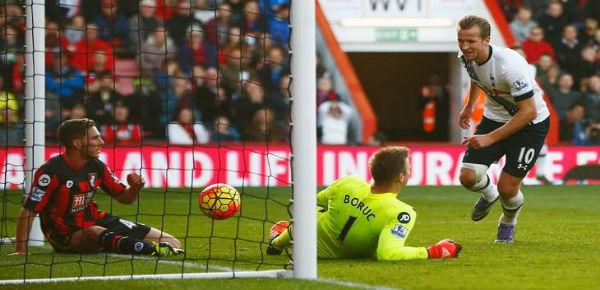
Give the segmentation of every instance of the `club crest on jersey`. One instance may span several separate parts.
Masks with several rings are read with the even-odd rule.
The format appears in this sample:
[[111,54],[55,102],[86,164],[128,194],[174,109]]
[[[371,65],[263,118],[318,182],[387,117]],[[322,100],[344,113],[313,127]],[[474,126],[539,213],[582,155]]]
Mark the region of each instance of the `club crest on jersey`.
[[524,80],[517,80],[513,82],[514,88],[517,90],[521,90],[527,87],[528,85],[528,83]]
[[492,85],[494,87],[496,86],[495,82],[495,78],[491,73],[489,77]]
[[97,178],[96,173],[89,173],[88,175],[89,183],[92,189],[95,188],[96,178]]
[[39,177],[38,181],[38,185],[42,186],[46,186],[50,184],[51,179],[49,175],[47,174],[43,174]]
[[398,238],[404,238],[408,235],[409,231],[408,229],[400,224],[398,224],[391,230],[391,234]]

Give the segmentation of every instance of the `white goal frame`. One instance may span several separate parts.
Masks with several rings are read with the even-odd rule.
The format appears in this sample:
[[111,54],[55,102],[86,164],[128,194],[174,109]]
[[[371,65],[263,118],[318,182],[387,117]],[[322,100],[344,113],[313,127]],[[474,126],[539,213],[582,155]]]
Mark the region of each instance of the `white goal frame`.
[[[316,232],[316,150],[316,101],[314,95],[316,88],[316,40],[315,1],[294,0],[291,6],[291,50],[292,54],[291,71],[293,80],[291,84],[292,118],[292,154],[293,220],[294,230],[292,234],[293,252],[292,270],[238,271],[144,275],[128,275],[30,279],[0,280],[0,285],[57,282],[101,280],[166,279],[246,278],[263,277],[271,278],[290,277],[301,279],[317,279]],[[27,27],[26,31],[25,116],[25,178],[24,191],[30,188],[34,171],[45,162],[45,65],[44,61],[45,47],[45,0],[26,0],[25,9]],[[40,229],[38,220],[32,229],[29,239],[29,245],[43,246],[43,235]]]

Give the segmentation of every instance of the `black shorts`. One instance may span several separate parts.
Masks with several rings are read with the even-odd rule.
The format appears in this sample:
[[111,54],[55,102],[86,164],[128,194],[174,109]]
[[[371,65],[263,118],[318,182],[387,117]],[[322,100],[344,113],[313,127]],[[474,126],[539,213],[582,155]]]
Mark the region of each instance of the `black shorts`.
[[[536,124],[527,125],[512,135],[487,147],[479,149],[468,148],[463,158],[463,163],[474,163],[489,166],[494,162],[498,161],[502,156],[506,155],[506,164],[502,170],[516,177],[524,178],[534,165],[543,146],[549,127],[549,117],[543,121]],[[487,134],[504,125],[503,123],[493,121],[484,117],[481,122],[477,127],[475,134],[480,135]]]
[[[117,216],[113,216],[107,213],[106,216],[96,222],[96,225],[107,229],[119,235],[131,237],[142,241],[152,229],[148,226],[141,223],[133,222],[123,219]],[[56,232],[45,233],[46,238],[53,248],[58,252],[66,252],[70,243],[71,238],[75,232],[72,232],[67,234],[63,234]]]

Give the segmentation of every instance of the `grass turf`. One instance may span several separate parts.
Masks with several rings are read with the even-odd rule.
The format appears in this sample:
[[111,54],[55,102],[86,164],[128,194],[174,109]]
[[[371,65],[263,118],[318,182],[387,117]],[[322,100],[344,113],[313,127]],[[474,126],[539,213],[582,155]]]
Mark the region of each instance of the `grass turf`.
[[[358,287],[368,285],[405,289],[598,289],[600,285],[600,253],[597,249],[600,242],[597,230],[600,225],[600,186],[560,186],[552,187],[530,186],[523,189],[526,199],[517,230],[515,244],[493,244],[500,207],[496,205],[489,217],[477,224],[469,220],[471,206],[478,196],[459,187],[408,187],[399,198],[415,207],[419,215],[415,226],[408,240],[408,246],[423,246],[431,244],[443,238],[451,238],[463,244],[463,251],[458,259],[439,261],[378,262],[371,260],[319,260],[319,278],[358,283],[347,286]],[[287,262],[287,256],[273,257],[264,255],[268,230],[272,222],[286,218],[289,188],[245,188],[242,192],[242,211],[239,217],[223,221],[213,221],[201,215],[197,207],[197,195],[186,190],[174,189],[165,194],[159,191],[145,191],[137,204],[126,206],[113,203],[103,194],[95,195],[100,207],[131,220],[136,220],[164,230],[185,241],[186,254],[185,261],[175,258],[166,263],[153,260],[132,260],[127,257],[101,254],[87,255],[55,254],[47,247],[33,249],[31,254],[26,257],[5,256],[13,250],[13,245],[0,245],[0,280],[48,277],[143,274],[156,273],[209,272],[232,268],[247,270],[281,269]],[[254,289],[304,289],[310,287],[336,290],[345,286],[328,283],[277,279],[221,279],[217,280],[118,281],[108,282],[64,283],[49,286],[53,288],[72,289],[83,287],[100,287],[104,289],[139,288],[169,289],[190,288],[225,289],[233,288]],[[4,192],[0,209],[2,236],[14,236],[14,218],[19,208],[20,195],[16,192]],[[27,289],[42,285],[30,285]]]

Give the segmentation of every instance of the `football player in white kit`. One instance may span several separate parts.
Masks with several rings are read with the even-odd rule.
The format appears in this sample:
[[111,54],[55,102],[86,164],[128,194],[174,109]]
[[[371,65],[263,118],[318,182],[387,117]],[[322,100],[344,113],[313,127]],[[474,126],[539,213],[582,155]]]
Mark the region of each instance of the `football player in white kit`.
[[[490,23],[482,17],[470,15],[460,19],[458,31],[459,59],[466,69],[471,79],[469,98],[459,117],[460,126],[464,129],[469,128],[469,121],[475,103],[481,89],[487,94],[483,118],[473,136],[464,139],[462,144],[468,147],[464,156],[460,174],[460,183],[468,189],[482,194],[473,208],[471,219],[478,221],[486,217],[494,203],[500,198],[503,212],[500,218],[496,242],[513,242],[517,218],[523,204],[523,194],[520,189],[522,180],[535,163],[543,144],[549,128],[549,112],[543,99],[541,89],[537,84],[525,59],[516,52],[510,49],[490,44]],[[506,162],[498,181],[497,186],[492,183],[487,173],[489,165],[506,155]]]

